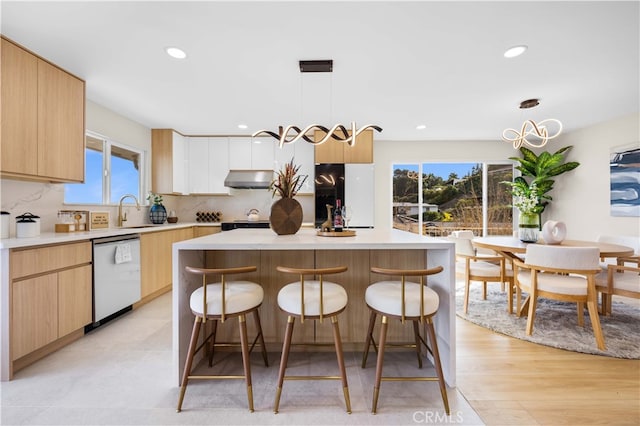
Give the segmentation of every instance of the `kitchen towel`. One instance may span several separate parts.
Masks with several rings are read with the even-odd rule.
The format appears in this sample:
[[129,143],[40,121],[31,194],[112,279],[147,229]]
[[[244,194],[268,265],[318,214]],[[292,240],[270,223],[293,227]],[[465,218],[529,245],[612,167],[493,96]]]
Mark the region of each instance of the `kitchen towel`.
[[115,252],[115,264],[119,264],[127,262],[131,262],[132,260],[131,248],[129,242],[124,244],[117,244]]

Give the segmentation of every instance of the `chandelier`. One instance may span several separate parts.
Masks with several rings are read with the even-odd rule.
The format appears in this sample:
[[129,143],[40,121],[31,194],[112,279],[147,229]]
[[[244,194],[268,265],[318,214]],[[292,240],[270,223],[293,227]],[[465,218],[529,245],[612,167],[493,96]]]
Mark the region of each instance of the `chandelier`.
[[[336,124],[330,129],[324,126],[317,124],[310,125],[301,130],[300,128],[294,125],[289,125],[285,127],[279,125],[278,134],[267,130],[261,130],[254,133],[252,137],[259,136],[265,134],[271,136],[279,141],[279,147],[282,148],[284,144],[293,143],[301,139],[307,142],[317,145],[321,144],[327,141],[331,138],[338,141],[346,143],[350,146],[354,145],[359,134],[368,129],[373,129],[381,133],[382,128],[376,125],[368,124],[358,129],[355,122],[351,122],[351,132],[350,135],[346,127],[341,124]],[[317,130],[324,132],[324,136],[318,140],[313,137],[309,137],[308,133]]]
[[[350,146],[354,145],[358,136],[365,130],[372,129],[381,132],[382,128],[376,125],[368,124],[357,129],[356,122],[351,122],[349,129],[341,124],[336,124],[330,128],[317,124],[312,124],[302,129],[295,125],[279,126],[277,133],[264,129],[253,133],[252,137],[263,135],[268,135],[279,141],[279,147],[282,148],[284,144],[293,143],[301,139],[312,144],[317,145],[321,144],[331,139],[346,143]],[[299,60],[300,73],[321,72],[327,72],[331,73],[333,69],[333,60]],[[315,137],[315,129],[324,132],[324,136],[317,140]]]
[[[548,140],[552,139],[560,135],[562,128],[562,124],[559,120],[550,118],[537,122],[531,119],[524,121],[519,132],[517,129],[509,128],[505,129],[502,134],[502,140],[513,143],[513,148],[518,149],[523,145],[528,145],[534,148],[539,148],[545,146]],[[521,102],[520,109],[527,109],[539,105],[539,99],[529,99]]]

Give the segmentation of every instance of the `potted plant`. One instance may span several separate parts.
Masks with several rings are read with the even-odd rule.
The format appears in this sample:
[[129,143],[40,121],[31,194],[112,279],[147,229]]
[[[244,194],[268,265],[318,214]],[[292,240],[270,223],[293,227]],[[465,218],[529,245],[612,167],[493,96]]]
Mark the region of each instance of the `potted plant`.
[[[515,168],[523,174],[517,177],[511,182],[502,182],[512,187],[511,193],[515,196],[514,206],[520,210],[519,222],[520,236],[523,241],[531,241],[533,237],[537,241],[537,231],[541,229],[541,214],[552,199],[548,193],[553,189],[554,177],[578,167],[580,163],[576,162],[564,162],[564,156],[573,146],[566,146],[552,154],[546,151],[538,155],[524,146],[519,149],[523,156],[508,158],[521,163]],[[530,230],[537,226],[535,234]],[[523,230],[523,226],[529,229],[528,233]]]
[[146,199],[152,203],[152,204],[149,210],[149,218],[152,224],[163,224],[167,218],[167,214],[166,209],[162,203],[163,199],[162,195],[151,192],[150,191]]
[[269,220],[272,228],[278,235],[286,235],[295,234],[299,229],[302,223],[303,212],[300,203],[294,197],[309,176],[297,174],[301,166],[294,166],[293,157],[290,162],[286,163],[282,169],[276,172],[276,176],[269,185],[268,190],[272,192],[273,197],[280,196],[281,198],[272,204]]

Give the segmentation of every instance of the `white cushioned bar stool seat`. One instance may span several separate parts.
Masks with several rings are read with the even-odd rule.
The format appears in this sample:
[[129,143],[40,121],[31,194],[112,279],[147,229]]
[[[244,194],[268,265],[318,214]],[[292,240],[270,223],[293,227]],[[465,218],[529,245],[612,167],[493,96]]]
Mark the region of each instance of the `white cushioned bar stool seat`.
[[[278,414],[280,401],[284,380],[315,380],[326,379],[341,380],[347,413],[351,413],[351,406],[344,358],[337,317],[346,307],[348,299],[345,289],[339,284],[324,280],[324,275],[341,273],[347,271],[347,267],[343,266],[324,268],[297,268],[278,266],[277,271],[285,273],[295,274],[299,276],[299,280],[286,285],[279,291],[277,299],[280,309],[288,314],[287,326],[283,346],[274,406],[274,412]],[[333,327],[334,342],[340,375],[336,376],[285,376],[290,349],[295,319],[299,317],[302,324],[306,319],[319,320],[321,324],[325,318],[330,319]],[[305,280],[305,276],[314,276],[318,278]]]
[[[372,413],[376,414],[381,380],[408,381],[438,381],[446,414],[450,413],[445,383],[441,365],[433,321],[433,317],[437,312],[439,305],[439,295],[432,289],[427,287],[425,277],[443,272],[443,267],[439,266],[434,268],[409,270],[372,267],[370,272],[391,276],[400,276],[401,280],[385,280],[376,282],[368,286],[365,293],[365,301],[370,310],[370,317],[362,363],[362,368],[365,368],[369,351],[371,345],[376,347],[373,337],[373,333],[377,314],[382,316],[377,352],[376,375],[373,396]],[[415,346],[418,362],[418,367],[422,368],[422,345],[433,356],[436,377],[421,376],[407,377],[398,377],[382,376],[385,345],[389,318],[398,318],[403,323],[408,320],[413,323]],[[420,334],[419,324],[423,324],[431,346],[427,342]],[[419,283],[406,281],[407,276],[412,277],[419,277]]]
[[[177,411],[181,411],[187,386],[190,379],[242,379],[246,381],[249,410],[254,411],[250,363],[249,357],[250,353],[245,314],[253,313],[257,334],[250,349],[259,341],[265,366],[269,365],[262,331],[258,309],[263,302],[264,292],[261,286],[254,282],[245,280],[227,280],[226,275],[245,274],[254,272],[258,269],[254,266],[249,266],[213,269],[192,267],[187,266],[185,271],[202,276],[202,286],[193,291],[190,297],[190,307],[195,317],[194,324],[182,379]],[[227,319],[238,318],[240,334],[240,346],[242,354],[244,371],[244,375],[192,375],[191,371],[195,353],[209,342],[209,366],[212,366],[218,322],[222,323]],[[210,335],[205,335],[201,346],[197,349],[197,345],[201,327],[208,320],[213,321],[213,329]],[[220,276],[220,282],[207,284],[207,276]]]

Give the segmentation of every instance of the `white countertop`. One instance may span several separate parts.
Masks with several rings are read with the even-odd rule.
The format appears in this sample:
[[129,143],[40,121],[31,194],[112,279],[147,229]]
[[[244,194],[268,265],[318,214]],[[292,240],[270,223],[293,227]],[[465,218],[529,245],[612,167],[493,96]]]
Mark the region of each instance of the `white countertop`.
[[21,248],[35,246],[66,243],[120,235],[137,234],[197,226],[207,227],[208,226],[220,227],[220,223],[212,222],[186,222],[182,223],[157,225],[145,224],[144,227],[134,227],[112,228],[80,232],[61,233],[49,232],[41,233],[39,236],[27,238],[12,238],[0,240],[0,249]]
[[174,249],[183,250],[213,250],[217,249],[236,250],[293,250],[297,249],[320,250],[343,249],[445,249],[453,246],[452,242],[442,239],[414,234],[393,229],[389,230],[375,229],[356,229],[356,236],[350,237],[330,237],[318,236],[316,230],[311,228],[301,228],[295,235],[277,235],[272,229],[237,229],[174,243]]

